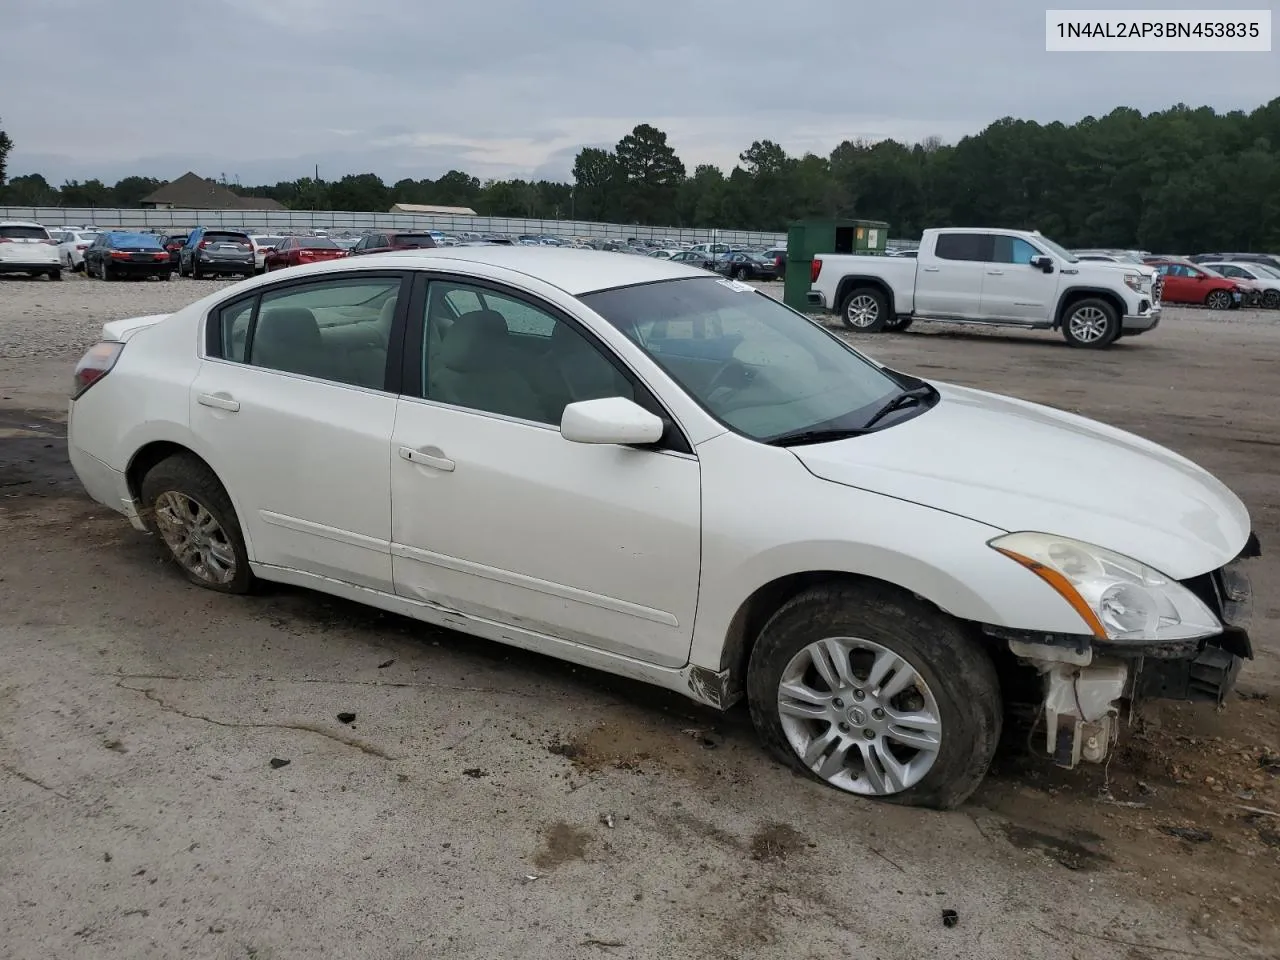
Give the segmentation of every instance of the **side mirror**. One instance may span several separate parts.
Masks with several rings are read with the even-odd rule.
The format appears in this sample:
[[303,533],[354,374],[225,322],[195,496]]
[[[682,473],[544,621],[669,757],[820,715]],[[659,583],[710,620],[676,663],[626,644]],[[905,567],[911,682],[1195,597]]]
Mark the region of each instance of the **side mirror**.
[[661,419],[630,400],[619,396],[572,403],[565,407],[560,428],[562,436],[571,442],[594,444],[639,445],[656,443],[663,435],[664,425]]
[[1039,269],[1046,273],[1052,273],[1054,270],[1054,262],[1051,257],[1044,255],[1040,255],[1031,257],[1029,264],[1035,268]]

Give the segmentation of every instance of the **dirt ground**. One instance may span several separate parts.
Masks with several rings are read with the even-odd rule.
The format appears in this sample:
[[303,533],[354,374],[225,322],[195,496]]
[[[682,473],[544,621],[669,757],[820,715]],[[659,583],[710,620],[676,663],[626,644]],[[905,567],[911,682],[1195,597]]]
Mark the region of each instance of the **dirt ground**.
[[[226,598],[188,587],[145,537],[83,495],[64,456],[64,396],[75,356],[0,360],[0,957],[35,958],[602,957],[1128,958],[1280,957],[1280,314],[1224,319],[1170,307],[1160,330],[1101,353],[1071,351],[1053,334],[990,334],[933,325],[856,341],[883,362],[933,379],[986,388],[1080,412],[1143,434],[1201,462],[1247,501],[1265,554],[1252,564],[1255,658],[1224,710],[1168,704],[1144,710],[1109,766],[1064,773],[1025,758],[1022,742],[1006,743],[987,782],[964,810],[943,814],[860,801],[790,775],[761,752],[742,708],[721,717],[673,695],[286,587],[252,598]],[[1098,491],[1127,482],[1099,465]]]

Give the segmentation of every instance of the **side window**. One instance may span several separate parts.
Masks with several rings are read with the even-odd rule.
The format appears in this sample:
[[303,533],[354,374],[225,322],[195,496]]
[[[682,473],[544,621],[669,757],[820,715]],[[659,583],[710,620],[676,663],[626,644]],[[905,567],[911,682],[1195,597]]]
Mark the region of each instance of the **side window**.
[[400,277],[354,277],[349,279],[325,280],[263,293],[247,349],[249,365],[362,387],[383,390],[391,327],[401,287]]
[[986,235],[963,233],[942,233],[937,236],[935,244],[935,256],[941,259],[961,261],[985,261],[990,238]]
[[1033,257],[1041,255],[1040,251],[1031,244],[1021,238],[1006,236],[993,236],[994,246],[992,262],[1011,264],[1030,264]]
[[224,307],[220,310],[218,319],[221,341],[221,358],[242,364],[245,360],[245,352],[248,332],[255,302],[254,297],[246,300],[236,302]]
[[485,412],[558,426],[567,403],[618,396],[635,399],[635,391],[629,378],[581,331],[544,310],[523,301],[482,288],[445,281],[432,282],[428,293],[423,369],[426,399]]

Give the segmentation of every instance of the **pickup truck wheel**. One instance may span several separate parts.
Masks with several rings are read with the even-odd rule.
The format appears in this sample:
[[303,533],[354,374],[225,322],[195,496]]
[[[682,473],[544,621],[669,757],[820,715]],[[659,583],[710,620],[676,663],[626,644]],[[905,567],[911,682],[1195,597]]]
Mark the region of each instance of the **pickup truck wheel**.
[[955,620],[893,588],[874,584],[842,583],[817,586],[791,599],[767,622],[752,652],[746,680],[751,716],[762,740],[781,761],[841,791],[893,802],[944,809],[954,808],[970,796],[985,776],[1000,737],[1003,711],[998,680],[992,660]]
[[1206,304],[1210,309],[1221,310],[1230,309],[1232,305],[1232,298],[1229,292],[1223,289],[1219,289],[1210,292],[1206,299]]
[[1107,347],[1119,336],[1120,320],[1115,308],[1105,300],[1092,298],[1078,301],[1069,308],[1062,322],[1062,332],[1069,346],[1090,349],[1099,349]]
[[879,332],[885,329],[889,319],[887,302],[883,294],[874,288],[865,287],[852,290],[846,297],[841,307],[841,313],[845,324],[848,328],[862,332]]

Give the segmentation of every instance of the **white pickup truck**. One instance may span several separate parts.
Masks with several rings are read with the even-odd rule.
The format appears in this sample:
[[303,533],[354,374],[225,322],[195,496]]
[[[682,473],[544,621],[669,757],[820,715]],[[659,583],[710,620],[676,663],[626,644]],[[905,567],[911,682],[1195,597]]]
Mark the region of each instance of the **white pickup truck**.
[[1154,330],[1160,319],[1160,280],[1155,270],[1147,265],[1082,260],[1038,233],[1003,229],[926,229],[915,258],[873,255],[819,254],[812,261],[809,305],[839,313],[848,327],[860,331],[903,330],[916,319],[1035,329],[1060,329],[1070,345],[1085,348],[1108,348],[1117,338]]

